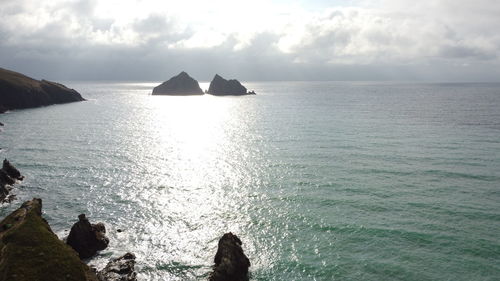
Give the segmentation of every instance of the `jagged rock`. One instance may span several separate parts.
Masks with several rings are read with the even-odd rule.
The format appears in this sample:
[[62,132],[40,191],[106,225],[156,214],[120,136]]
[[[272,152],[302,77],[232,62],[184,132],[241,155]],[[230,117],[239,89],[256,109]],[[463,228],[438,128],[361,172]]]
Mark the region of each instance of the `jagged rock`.
[[100,281],[137,281],[136,277],[137,273],[136,273],[134,268],[135,264],[135,255],[131,253],[126,253],[126,254],[118,258],[111,261],[107,264],[105,268],[98,272],[98,277]]
[[67,87],[61,84],[45,80],[38,81],[22,74],[1,68],[0,69],[0,113],[4,112],[11,109],[17,109],[28,108],[80,101],[84,100],[80,94],[74,90]]
[[211,82],[208,90],[208,94],[220,96],[225,95],[255,95],[255,91],[247,92],[246,88],[237,80],[233,79],[227,80],[216,74]]
[[155,95],[202,95],[204,94],[197,81],[191,77],[184,71],[179,74],[171,78],[167,81],[154,88],[152,94]]
[[12,178],[19,180],[23,180],[24,177],[21,174],[18,169],[17,169],[12,165],[10,163],[7,159],[4,159],[2,169],[3,170]]
[[24,178],[16,168],[6,159],[3,161],[3,165],[0,171],[0,202],[8,202],[12,201],[15,197],[9,197],[9,193],[11,189],[10,186],[15,184],[16,180],[22,180]]
[[109,243],[109,239],[105,235],[106,230],[104,224],[100,223],[95,224],[91,224],[86,217],[85,214],[78,215],[79,221],[73,225],[67,238],[67,244],[71,246],[79,255],[81,259],[85,259],[94,256],[97,252],[106,248]]
[[230,232],[223,235],[218,242],[218,249],[214,259],[215,264],[212,273],[210,274],[209,281],[248,281],[248,269],[250,266],[250,262],[244,253],[241,246],[242,244],[241,240],[235,235]]
[[21,207],[13,212],[0,222],[0,281],[98,281],[97,277],[88,266],[81,262],[76,252],[59,239],[52,231],[47,222],[41,217],[42,209],[42,200],[37,198],[23,203]]

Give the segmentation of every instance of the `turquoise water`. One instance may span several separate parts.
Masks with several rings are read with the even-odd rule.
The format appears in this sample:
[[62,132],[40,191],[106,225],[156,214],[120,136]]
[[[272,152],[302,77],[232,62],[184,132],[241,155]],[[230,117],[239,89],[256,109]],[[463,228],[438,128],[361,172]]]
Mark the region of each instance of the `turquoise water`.
[[140,280],[202,280],[208,275],[219,237],[230,230],[241,237],[244,249],[251,261],[252,280],[500,280],[500,84],[444,84],[297,82],[246,83],[259,95],[239,97],[172,97],[148,95],[157,83],[94,83],[66,82],[87,98],[87,102],[11,112],[0,116],[0,121],[6,124],[0,135],[0,156],[11,160],[27,178],[13,192],[20,198],[11,205],[0,206],[2,217],[29,198],[40,197],[44,199],[44,215],[61,238],[81,213],[106,224],[111,245],[91,262],[101,267],[110,258],[131,250],[137,255]]

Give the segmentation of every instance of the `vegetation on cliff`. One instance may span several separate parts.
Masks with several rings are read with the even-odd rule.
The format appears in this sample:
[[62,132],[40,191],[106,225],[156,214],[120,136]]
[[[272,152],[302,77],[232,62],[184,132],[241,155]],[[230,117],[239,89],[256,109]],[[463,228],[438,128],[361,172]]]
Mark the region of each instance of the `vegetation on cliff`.
[[42,203],[41,199],[34,199],[24,203],[21,207],[12,213],[0,222],[0,281],[60,281],[97,281],[97,277],[91,269],[80,260],[76,252],[57,237],[52,231],[49,225],[41,216]]

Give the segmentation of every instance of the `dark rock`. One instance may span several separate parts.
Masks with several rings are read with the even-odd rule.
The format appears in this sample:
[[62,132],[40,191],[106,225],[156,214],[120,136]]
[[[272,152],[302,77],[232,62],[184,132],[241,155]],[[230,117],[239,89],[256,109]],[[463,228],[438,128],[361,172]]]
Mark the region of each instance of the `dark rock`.
[[211,82],[208,90],[208,94],[219,96],[228,95],[245,95],[256,94],[252,91],[247,93],[247,89],[237,80],[233,79],[227,80],[216,74]]
[[14,166],[10,164],[10,162],[6,159],[4,159],[2,169],[3,170],[12,178],[19,180],[23,180],[24,177],[21,174]]
[[152,94],[155,95],[202,95],[204,94],[197,81],[191,77],[184,71],[178,75],[171,78],[167,81],[154,88]]
[[3,165],[0,171],[0,202],[9,202],[13,200],[16,196],[8,196],[11,189],[10,186],[16,183],[16,180],[22,180],[24,178],[16,168],[6,159],[3,161]]
[[0,169],[0,184],[8,185],[12,185],[16,182],[15,178],[12,178],[4,169]]
[[120,257],[109,262],[104,269],[98,272],[98,277],[100,281],[137,281],[136,276],[137,274],[134,269],[135,265],[135,255],[131,253],[127,253],[121,257]]
[[80,101],[84,100],[78,92],[63,85],[45,80],[36,80],[19,73],[0,68],[0,114],[11,109],[19,109],[36,107]]
[[119,233],[123,232],[123,230],[121,229],[117,229],[118,234]]
[[[0,126],[4,126],[4,124],[0,122]],[[2,113],[4,112],[1,112],[1,108],[0,111],[0,113]]]
[[81,259],[85,259],[94,256],[97,252],[106,248],[109,243],[109,239],[105,235],[106,230],[104,224],[100,223],[96,224],[91,224],[86,217],[85,214],[78,215],[79,221],[73,225],[67,238],[67,244],[71,246],[79,255]]
[[241,246],[242,244],[241,240],[235,235],[230,232],[225,234],[224,234],[218,243],[218,249],[214,259],[215,264],[212,273],[210,274],[209,281],[248,281],[248,269],[250,265],[249,259],[245,255]]
[[32,281],[36,280],[43,281],[98,281],[97,276],[91,269],[80,260],[76,252],[60,240],[52,231],[49,225],[41,216],[42,210],[42,203],[41,199],[35,199],[23,203],[21,207],[13,212],[0,222],[0,281]]

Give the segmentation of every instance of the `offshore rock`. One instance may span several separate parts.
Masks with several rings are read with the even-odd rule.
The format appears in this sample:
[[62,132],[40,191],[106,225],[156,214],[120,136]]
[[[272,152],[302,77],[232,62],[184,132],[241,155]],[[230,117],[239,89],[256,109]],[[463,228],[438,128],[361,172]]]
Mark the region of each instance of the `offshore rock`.
[[17,169],[6,159],[4,159],[2,167],[2,171],[3,170],[12,178],[19,180],[23,180],[24,178],[21,174],[18,169]]
[[216,74],[211,82],[208,90],[208,94],[219,96],[228,95],[255,95],[254,91],[247,92],[247,89],[237,80],[233,79],[227,80]]
[[202,95],[204,94],[197,81],[191,77],[184,71],[179,74],[171,78],[167,81],[161,84],[153,89],[152,95],[182,95],[180,96],[189,95]]
[[42,200],[37,198],[23,203],[21,207],[13,212],[0,222],[0,281],[98,281],[97,277],[88,266],[81,262],[76,252],[59,239],[52,231],[47,222],[41,217],[42,207]]
[[96,224],[91,224],[86,217],[85,214],[78,215],[79,221],[74,224],[71,229],[66,241],[68,245],[72,247],[79,255],[81,259],[85,259],[94,256],[97,252],[106,248],[109,243],[109,239],[105,235],[106,232],[104,224],[100,223]]
[[250,265],[249,259],[245,255],[241,246],[242,244],[241,240],[235,235],[230,232],[223,235],[218,242],[218,249],[214,259],[215,264],[212,273],[210,274],[209,281],[248,281],[248,269]]
[[134,269],[135,263],[135,255],[131,253],[127,253],[120,257],[109,262],[104,269],[103,269],[98,273],[98,277],[100,281],[136,281],[137,274]]
[[61,84],[45,80],[39,81],[16,72],[0,68],[0,113],[13,109],[17,109],[30,108],[58,104],[80,101],[84,100],[80,94],[74,90],[67,87]]
[[0,202],[9,202],[15,197],[9,196],[11,188],[10,186],[16,183],[16,180],[22,180],[24,178],[16,168],[6,159],[4,159],[2,167],[0,170]]

